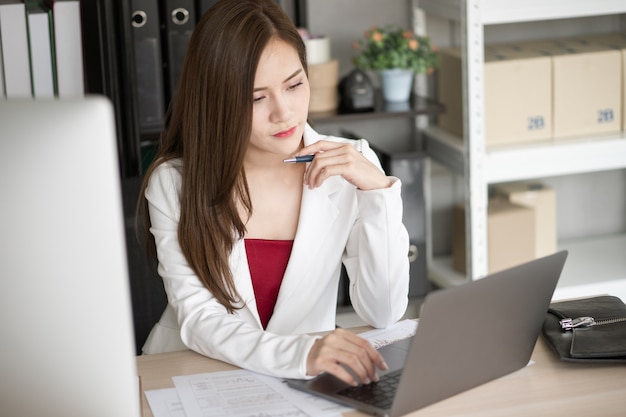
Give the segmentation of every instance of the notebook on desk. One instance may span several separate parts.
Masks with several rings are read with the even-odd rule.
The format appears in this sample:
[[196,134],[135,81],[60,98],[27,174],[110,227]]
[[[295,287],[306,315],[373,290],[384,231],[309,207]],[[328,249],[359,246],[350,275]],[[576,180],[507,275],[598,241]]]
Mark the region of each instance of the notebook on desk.
[[[311,380],[287,380],[291,387],[325,397],[374,415],[396,417],[419,409],[517,370],[528,364],[567,256],[565,250],[456,287],[430,293],[423,303],[416,334],[411,338],[380,349],[391,369],[382,374],[379,382],[353,388],[329,374],[323,374]],[[395,388],[384,388],[385,383],[395,381]]]
[[0,320],[0,415],[15,417],[48,416],[139,417],[139,397],[120,181],[113,108],[104,97],[89,97],[84,99],[42,100],[0,100],[0,189],[2,194],[0,208]]

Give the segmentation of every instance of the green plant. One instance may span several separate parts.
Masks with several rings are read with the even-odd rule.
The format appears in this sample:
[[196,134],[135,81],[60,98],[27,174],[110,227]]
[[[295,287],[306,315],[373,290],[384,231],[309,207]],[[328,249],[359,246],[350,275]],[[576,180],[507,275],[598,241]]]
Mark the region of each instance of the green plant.
[[415,73],[432,73],[438,65],[437,48],[432,46],[428,37],[417,36],[412,32],[396,26],[389,26],[385,28],[373,27],[364,34],[364,38],[354,43],[353,47],[359,53],[354,59],[354,63],[357,68],[365,70],[381,70],[398,68],[411,70]]

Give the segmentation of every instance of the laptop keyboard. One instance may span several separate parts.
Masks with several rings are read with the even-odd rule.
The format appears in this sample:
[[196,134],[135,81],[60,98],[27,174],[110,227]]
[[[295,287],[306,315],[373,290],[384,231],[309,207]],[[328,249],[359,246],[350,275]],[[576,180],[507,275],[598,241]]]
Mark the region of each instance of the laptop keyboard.
[[402,370],[399,370],[385,375],[380,378],[378,382],[374,382],[364,385],[360,385],[356,387],[350,387],[340,391],[337,394],[351,398],[380,408],[387,409],[391,407],[399,381],[401,376]]

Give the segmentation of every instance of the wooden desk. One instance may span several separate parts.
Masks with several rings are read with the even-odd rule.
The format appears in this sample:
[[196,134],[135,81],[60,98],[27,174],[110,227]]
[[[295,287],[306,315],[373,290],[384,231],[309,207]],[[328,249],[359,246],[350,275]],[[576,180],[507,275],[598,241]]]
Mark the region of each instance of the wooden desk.
[[[430,406],[409,414],[413,417],[465,416],[498,417],[532,416],[605,417],[626,415],[626,365],[597,365],[564,363],[559,361],[540,336],[532,357],[534,363],[518,371]],[[172,376],[237,369],[231,365],[199,355],[190,350],[170,353],[141,356],[136,358],[143,391],[173,386]],[[144,396],[142,396],[143,417],[152,417],[151,411]],[[365,416],[361,413],[354,412],[348,416]]]

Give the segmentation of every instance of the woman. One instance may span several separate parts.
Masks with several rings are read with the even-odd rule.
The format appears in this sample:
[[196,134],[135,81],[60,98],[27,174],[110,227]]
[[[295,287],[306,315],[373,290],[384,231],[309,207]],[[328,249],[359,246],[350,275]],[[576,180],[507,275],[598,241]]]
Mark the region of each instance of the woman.
[[[189,43],[177,94],[158,154],[147,173],[144,187],[149,220],[169,305],[144,345],[145,354],[185,348],[249,369],[276,376],[304,379],[326,371],[351,384],[377,380],[377,369],[385,369],[384,359],[364,339],[335,327],[337,291],[342,261],[349,275],[351,301],[359,316],[374,327],[385,327],[400,319],[406,310],[408,287],[408,235],[403,225],[399,180],[385,175],[368,143],[319,135],[307,123],[309,95],[304,45],[295,27],[273,0],[223,0],[214,5],[200,20]],[[286,158],[315,154],[311,163],[285,163]],[[309,334],[332,330],[324,337]],[[343,367],[353,370],[356,378]]]

